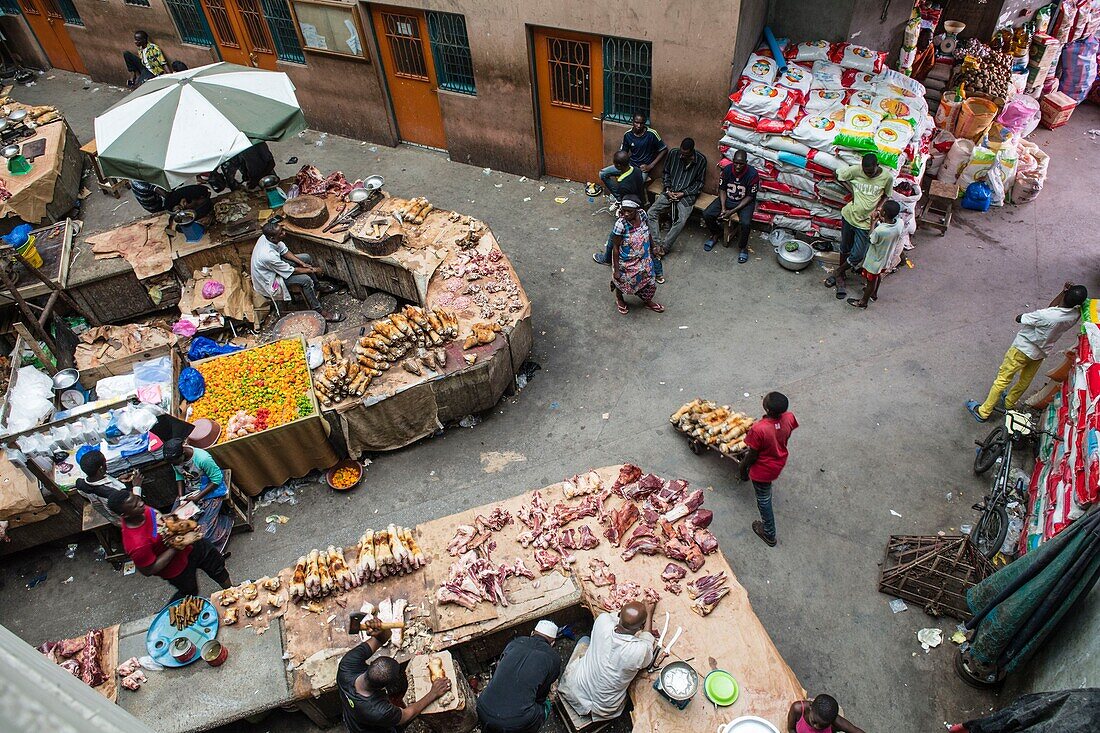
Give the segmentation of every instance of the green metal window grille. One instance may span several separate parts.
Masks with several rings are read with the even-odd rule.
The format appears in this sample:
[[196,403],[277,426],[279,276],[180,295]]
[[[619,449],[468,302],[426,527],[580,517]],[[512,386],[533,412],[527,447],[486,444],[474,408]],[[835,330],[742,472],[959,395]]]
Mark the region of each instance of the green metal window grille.
[[634,114],[640,113],[649,118],[651,94],[651,80],[652,48],[649,42],[615,38],[605,38],[603,42],[604,86],[604,118],[628,124]]
[[60,10],[66,24],[84,26],[84,23],[73,3],[72,0],[57,0],[57,4]]
[[165,0],[168,9],[173,18],[181,39],[186,43],[208,47],[212,47],[215,43],[206,18],[200,5],[200,0]]
[[439,87],[446,90],[474,95],[476,90],[471,54],[464,16],[460,14],[437,12],[427,12],[427,18],[431,48]]
[[303,53],[287,0],[262,0],[263,11],[272,35],[277,55],[280,60],[303,64],[305,63],[305,57]]
[[150,0],[124,0],[124,4],[133,6],[146,7],[150,7]]
[[21,11],[19,6],[17,0],[0,0],[0,15],[20,15]]

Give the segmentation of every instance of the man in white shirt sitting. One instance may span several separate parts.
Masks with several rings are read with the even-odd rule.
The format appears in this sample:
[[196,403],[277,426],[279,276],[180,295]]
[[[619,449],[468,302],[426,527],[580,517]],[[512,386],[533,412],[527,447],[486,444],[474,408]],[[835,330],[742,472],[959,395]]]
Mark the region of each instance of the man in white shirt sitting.
[[254,248],[251,259],[251,276],[254,289],[263,296],[274,300],[291,301],[290,286],[298,286],[310,308],[318,312],[328,322],[342,321],[344,317],[337,312],[324,309],[318,296],[318,290],[323,294],[334,292],[336,288],[329,283],[318,281],[317,276],[323,271],[314,265],[309,254],[291,254],[283,240],[286,232],[279,221],[271,220],[264,224],[261,235]]
[[589,647],[585,655],[570,662],[559,684],[559,695],[585,723],[613,720],[623,713],[628,688],[636,675],[654,661],[656,645],[654,636],[646,628],[652,619],[653,607],[634,602],[623,606],[618,615],[609,612],[601,614],[594,623]]
[[[1005,409],[1012,409],[1027,390],[1043,359],[1047,356],[1052,345],[1070,328],[1080,323],[1082,306],[1088,297],[1087,288],[1067,282],[1062,292],[1051,302],[1050,307],[1019,315],[1015,320],[1023,325],[1006,354],[985,402],[980,404],[975,400],[968,401],[966,407],[976,420],[983,423],[989,418],[1001,396],[1008,389],[1004,402]],[[1017,382],[1009,389],[1015,377]]]

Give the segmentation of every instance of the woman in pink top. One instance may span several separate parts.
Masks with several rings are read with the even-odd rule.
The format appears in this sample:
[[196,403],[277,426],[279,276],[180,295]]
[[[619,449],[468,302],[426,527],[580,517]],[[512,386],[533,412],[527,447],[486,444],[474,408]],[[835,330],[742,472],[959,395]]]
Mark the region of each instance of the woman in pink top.
[[792,703],[787,716],[787,727],[788,733],[864,733],[864,731],[839,715],[839,707],[836,699],[827,694],[820,694],[811,701],[803,700]]

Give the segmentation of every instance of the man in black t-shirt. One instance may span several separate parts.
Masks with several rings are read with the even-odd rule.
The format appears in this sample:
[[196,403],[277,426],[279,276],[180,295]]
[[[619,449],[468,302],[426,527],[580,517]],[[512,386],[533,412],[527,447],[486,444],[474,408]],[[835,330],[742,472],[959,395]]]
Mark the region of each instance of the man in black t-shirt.
[[704,222],[712,234],[703,246],[706,251],[711,251],[717,241],[723,234],[723,226],[726,221],[736,219],[739,225],[738,240],[739,251],[738,262],[744,265],[748,260],[748,244],[759,187],[759,175],[756,169],[747,163],[747,156],[744,150],[737,150],[729,165],[725,166],[720,174],[719,195],[704,211]]
[[506,647],[490,682],[478,697],[477,712],[483,733],[537,733],[549,714],[548,696],[552,685],[560,675],[562,661],[553,647],[557,634],[557,625],[546,619],[540,621],[530,636],[514,638]]
[[422,712],[427,706],[450,690],[451,682],[445,677],[434,682],[428,694],[406,707],[398,707],[392,700],[400,700],[407,689],[407,680],[396,660],[390,657],[378,657],[368,664],[367,660],[374,655],[391,634],[391,630],[379,628],[378,620],[372,620],[366,625],[370,638],[346,653],[340,662],[336,678],[341,697],[342,719],[349,733],[395,733]]
[[660,173],[661,164],[668,152],[667,146],[663,141],[657,131],[647,126],[645,114],[637,113],[632,117],[632,128],[625,133],[620,149],[629,152],[631,157],[631,164],[639,168],[647,179],[656,177],[655,173]]

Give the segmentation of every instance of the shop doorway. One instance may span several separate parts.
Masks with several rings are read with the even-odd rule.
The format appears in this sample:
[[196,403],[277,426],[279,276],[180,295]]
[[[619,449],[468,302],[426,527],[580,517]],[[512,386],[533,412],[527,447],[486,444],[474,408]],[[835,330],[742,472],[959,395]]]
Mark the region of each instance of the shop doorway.
[[373,22],[380,49],[380,56],[396,119],[399,138],[404,141],[441,149],[447,148],[438,94],[438,84],[428,36],[424,13],[418,10],[398,9],[371,5]]
[[260,0],[202,0],[203,7],[223,61],[270,70],[275,70],[277,57],[274,43]]
[[602,132],[603,94],[602,42],[599,37],[548,29],[534,29],[533,42],[541,127],[541,136],[545,174],[580,181],[595,180],[597,173],[603,166],[603,136]]
[[83,74],[87,71],[65,26],[65,19],[57,0],[19,0],[20,7],[35,36],[53,67]]

